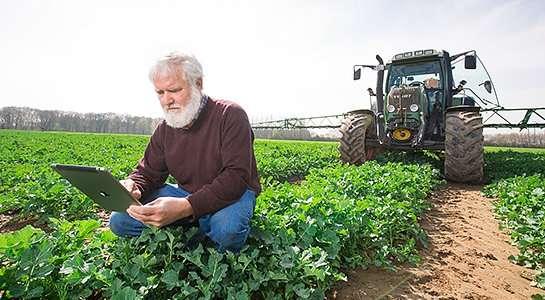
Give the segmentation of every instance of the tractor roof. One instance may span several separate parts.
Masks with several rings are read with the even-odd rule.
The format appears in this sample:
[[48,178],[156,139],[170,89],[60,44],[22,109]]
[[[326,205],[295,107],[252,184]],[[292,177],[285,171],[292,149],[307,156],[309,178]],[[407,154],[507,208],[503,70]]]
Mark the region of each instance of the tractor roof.
[[423,58],[438,57],[443,57],[445,51],[441,50],[427,49],[425,50],[418,50],[400,53],[393,56],[391,60],[392,63],[395,62],[403,61],[408,60],[418,60]]

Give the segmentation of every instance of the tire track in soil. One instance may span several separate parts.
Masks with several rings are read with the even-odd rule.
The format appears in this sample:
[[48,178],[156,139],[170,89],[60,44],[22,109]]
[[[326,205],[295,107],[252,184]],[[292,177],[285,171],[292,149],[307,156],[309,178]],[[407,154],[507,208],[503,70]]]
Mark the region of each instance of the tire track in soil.
[[545,293],[545,291],[529,286],[534,274],[533,271],[509,262],[508,257],[517,254],[518,250],[510,244],[510,238],[501,230],[492,210],[492,200],[483,196],[480,191],[483,186],[472,186],[460,184],[448,184],[432,194],[429,199],[433,207],[424,217],[421,223],[429,237],[429,248],[421,251],[422,263],[417,267],[400,267],[396,272],[374,269],[352,271],[348,273],[349,282],[341,283],[334,288],[330,298],[335,299],[529,299],[532,294]]

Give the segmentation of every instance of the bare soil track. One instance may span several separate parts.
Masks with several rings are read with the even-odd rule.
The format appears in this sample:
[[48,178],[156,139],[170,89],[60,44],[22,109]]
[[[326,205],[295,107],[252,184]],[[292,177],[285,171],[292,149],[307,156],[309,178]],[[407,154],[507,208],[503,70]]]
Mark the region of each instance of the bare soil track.
[[501,230],[492,210],[492,200],[481,195],[481,186],[473,186],[458,184],[449,184],[431,195],[432,208],[423,219],[422,224],[430,239],[429,248],[422,251],[423,262],[417,267],[400,267],[396,273],[382,270],[356,270],[348,273],[348,282],[339,284],[333,292],[331,297],[337,299],[529,299],[531,295],[545,291],[529,286],[534,273],[530,270],[509,262],[508,257],[517,254],[518,250],[510,244],[509,237]]

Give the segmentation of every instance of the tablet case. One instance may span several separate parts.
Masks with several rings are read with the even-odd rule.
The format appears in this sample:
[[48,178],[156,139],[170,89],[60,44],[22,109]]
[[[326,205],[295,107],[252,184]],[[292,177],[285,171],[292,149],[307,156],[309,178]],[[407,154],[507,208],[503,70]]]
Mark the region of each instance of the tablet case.
[[133,198],[124,186],[115,179],[107,169],[99,167],[71,165],[57,164],[52,164],[51,167],[69,181],[73,185],[106,210],[123,212],[132,204],[141,205],[138,201]]

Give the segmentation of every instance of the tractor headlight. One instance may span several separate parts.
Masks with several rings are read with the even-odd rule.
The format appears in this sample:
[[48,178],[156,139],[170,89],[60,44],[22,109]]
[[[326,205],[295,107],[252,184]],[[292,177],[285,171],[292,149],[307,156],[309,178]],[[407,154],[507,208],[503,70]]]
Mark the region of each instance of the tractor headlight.
[[393,113],[395,111],[395,107],[394,106],[390,104],[390,105],[387,106],[387,110],[389,113]]
[[417,112],[419,108],[417,104],[411,104],[409,108],[411,112]]

